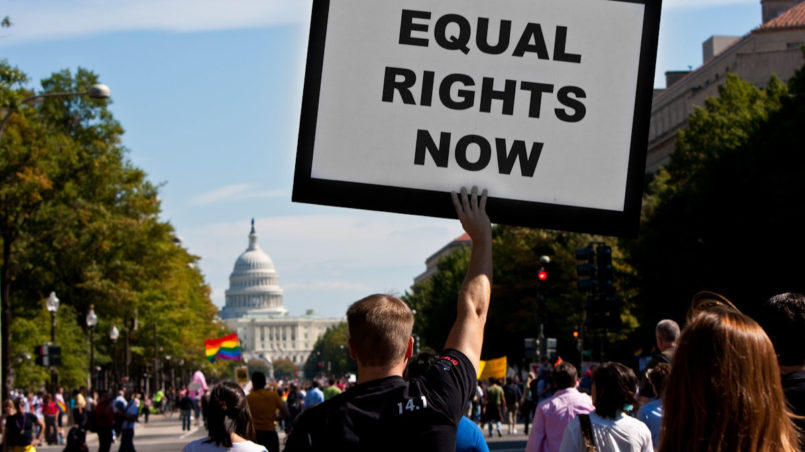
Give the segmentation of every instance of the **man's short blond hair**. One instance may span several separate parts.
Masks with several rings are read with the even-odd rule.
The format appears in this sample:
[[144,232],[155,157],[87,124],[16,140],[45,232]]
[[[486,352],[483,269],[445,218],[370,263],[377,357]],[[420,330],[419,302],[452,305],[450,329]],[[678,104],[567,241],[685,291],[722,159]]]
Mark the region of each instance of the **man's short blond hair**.
[[413,315],[407,304],[395,296],[380,294],[373,294],[353,303],[347,311],[347,318],[351,345],[357,360],[361,365],[379,367],[394,365],[404,358],[413,326]]

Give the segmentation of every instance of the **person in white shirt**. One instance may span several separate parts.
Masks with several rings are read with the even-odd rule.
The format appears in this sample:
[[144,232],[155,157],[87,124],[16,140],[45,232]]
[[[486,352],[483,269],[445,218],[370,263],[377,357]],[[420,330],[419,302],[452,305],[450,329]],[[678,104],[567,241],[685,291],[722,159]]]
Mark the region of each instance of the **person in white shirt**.
[[638,381],[633,371],[620,363],[608,362],[598,367],[593,374],[592,396],[596,411],[587,415],[579,415],[570,422],[564,432],[559,452],[584,452],[588,450],[587,445],[591,441],[599,452],[653,452],[651,433],[645,424],[627,414],[636,402],[636,390]]
[[255,432],[245,393],[239,385],[233,382],[224,382],[217,385],[212,389],[206,409],[208,437],[193,441],[184,446],[182,452],[267,452],[266,448],[251,441],[255,436]]

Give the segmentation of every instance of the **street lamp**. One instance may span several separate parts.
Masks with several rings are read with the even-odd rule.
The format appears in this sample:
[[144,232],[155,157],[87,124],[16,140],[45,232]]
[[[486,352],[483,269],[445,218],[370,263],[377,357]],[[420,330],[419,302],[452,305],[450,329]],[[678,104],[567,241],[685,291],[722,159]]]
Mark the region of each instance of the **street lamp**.
[[[110,96],[110,91],[107,85],[101,84],[94,84],[86,91],[60,92],[50,92],[37,94],[26,98],[21,101],[21,103],[31,103],[49,97],[65,97],[86,95],[90,98],[97,99],[108,99]],[[10,107],[0,123],[0,137],[1,137],[6,123],[12,114],[17,111],[17,107]]]
[[[55,344],[56,313],[58,310],[60,302],[54,291],[51,291],[46,303],[46,307],[51,316],[51,344]],[[57,379],[54,368],[50,366],[52,394],[55,394],[57,389]],[[0,133],[2,130],[0,127]]]
[[118,382],[117,373],[117,367],[116,352],[115,354],[116,348],[116,341],[118,340],[120,333],[116,326],[113,325],[109,333],[109,337],[112,342],[112,346],[113,364],[112,364],[114,380],[115,387],[113,389],[117,390],[116,386]]
[[90,395],[95,384],[94,371],[95,373],[94,364],[94,329],[97,324],[98,320],[97,316],[94,311],[94,305],[91,304],[89,311],[86,316],[86,324],[89,330],[90,336],[90,357],[89,390]]

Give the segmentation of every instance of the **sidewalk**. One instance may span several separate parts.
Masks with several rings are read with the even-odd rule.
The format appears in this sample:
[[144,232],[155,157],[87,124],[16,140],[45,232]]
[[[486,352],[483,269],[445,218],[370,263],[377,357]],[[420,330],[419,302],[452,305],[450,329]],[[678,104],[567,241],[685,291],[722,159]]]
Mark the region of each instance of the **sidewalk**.
[[[135,426],[134,444],[138,452],[170,450],[176,451],[181,449],[183,445],[193,440],[206,436],[206,430],[201,426],[196,426],[194,421],[190,431],[183,431],[177,412],[171,416],[161,415],[151,415],[148,423],[144,423],[144,418],[140,416],[140,421]],[[95,452],[98,448],[97,434],[88,432],[86,441],[90,451]],[[54,445],[50,446],[43,444],[37,447],[37,451],[62,451],[65,445]],[[111,450],[116,451],[119,446],[119,441],[112,445]],[[69,427],[65,427],[65,434],[69,431]]]

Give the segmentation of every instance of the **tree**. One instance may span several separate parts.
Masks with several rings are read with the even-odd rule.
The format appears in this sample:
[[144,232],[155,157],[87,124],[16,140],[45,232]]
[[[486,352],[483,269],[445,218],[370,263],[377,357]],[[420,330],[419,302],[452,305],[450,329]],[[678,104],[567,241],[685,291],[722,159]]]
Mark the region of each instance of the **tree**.
[[283,379],[284,380],[296,378],[299,368],[293,361],[286,359],[278,359],[273,361],[274,369],[274,378],[279,379],[277,380]]
[[[571,337],[574,326],[584,324],[584,304],[587,297],[577,290],[575,248],[585,246],[591,241],[603,241],[603,238],[581,234],[496,225],[493,230],[493,275],[492,298],[485,328],[482,359],[489,359],[507,355],[512,363],[518,363],[524,356],[524,338],[539,336],[537,313],[540,309],[537,294],[539,290],[545,301],[543,320],[545,336],[558,338],[558,353],[566,357],[575,355],[575,340]],[[414,286],[403,298],[416,311],[414,332],[420,335],[422,345],[441,351],[456,315],[456,303],[469,260],[469,250],[460,248],[438,262],[438,271],[432,278]],[[610,335],[612,339],[625,337],[636,325],[637,321],[631,314],[630,293],[625,286],[619,284],[625,302],[621,317],[626,322],[623,329]],[[631,270],[622,261],[620,252],[616,245],[613,250],[618,277],[631,274]],[[543,255],[551,256],[551,263],[547,266],[548,280],[539,282],[536,275],[542,266],[539,257]],[[617,245],[613,239],[607,239],[608,244]]]
[[802,68],[790,81],[788,90],[774,76],[764,91],[730,74],[718,97],[710,99],[690,116],[688,128],[680,133],[677,147],[668,166],[651,184],[645,198],[644,219],[638,240],[625,244],[629,247],[628,259],[637,268],[640,302],[655,320],[668,317],[682,321],[693,293],[706,289],[723,293],[750,314],[759,303],[776,293],[805,290],[801,272],[801,259],[805,246],[798,238],[803,218],[801,205],[805,190],[805,183],[800,170],[805,162],[802,144],[805,140],[804,76]]
[[357,372],[357,363],[349,357],[348,341],[348,328],[346,323],[342,323],[337,325],[329,327],[321,337],[316,342],[307,360],[304,365],[303,370],[306,378],[313,378],[317,376],[328,375],[344,375],[351,372]]
[[[60,342],[62,330],[83,339],[87,334],[84,318],[92,303],[99,317],[96,362],[101,365],[124,360],[119,345],[116,351],[105,337],[112,325],[119,327],[131,346],[133,372],[154,374],[163,356],[168,355],[192,368],[208,367],[213,374],[229,371],[229,363],[205,364],[203,340],[222,336],[226,329],[216,319],[217,310],[209,298],[209,289],[196,266],[197,259],[174,241],[173,226],[159,219],[160,207],[157,187],[147,181],[145,173],[128,162],[120,142],[123,129],[106,108],[107,101],[82,97],[47,97],[40,105],[29,105],[21,101],[32,94],[22,86],[28,78],[3,60],[0,64],[0,104],[10,111],[0,142],[0,236],[3,246],[2,275],[3,333],[33,336],[24,322],[9,322],[12,316],[17,319],[39,316],[46,294],[55,290],[73,318],[58,321],[57,335]],[[74,74],[63,70],[42,81],[43,92],[84,92],[99,79],[91,72],[80,68]],[[86,380],[88,347],[85,343],[74,354],[84,361],[64,360],[59,373],[65,376],[79,371]],[[8,340],[3,340],[3,375],[8,375],[9,365]],[[71,330],[70,322],[80,330]]]

